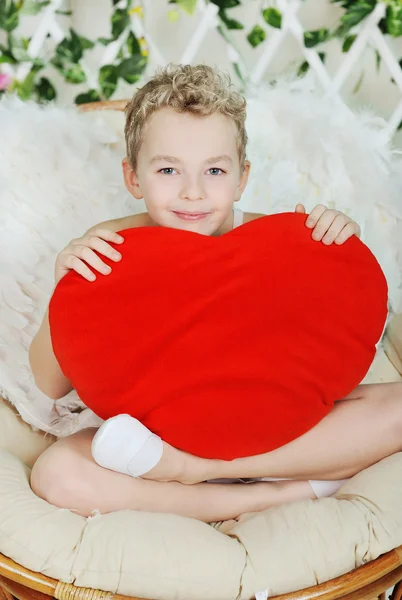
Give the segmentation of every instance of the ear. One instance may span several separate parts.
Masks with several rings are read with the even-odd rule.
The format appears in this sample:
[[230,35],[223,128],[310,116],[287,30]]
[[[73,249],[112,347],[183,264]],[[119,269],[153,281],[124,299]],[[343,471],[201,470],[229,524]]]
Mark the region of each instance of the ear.
[[137,175],[130,163],[127,157],[125,157],[122,162],[123,174],[125,184],[127,189],[134,198],[138,199],[142,199],[143,197],[142,191],[141,191]]
[[237,188],[236,193],[235,201],[239,201],[242,195],[247,184],[251,165],[250,161],[246,160],[244,164],[244,168],[240,178],[239,184]]

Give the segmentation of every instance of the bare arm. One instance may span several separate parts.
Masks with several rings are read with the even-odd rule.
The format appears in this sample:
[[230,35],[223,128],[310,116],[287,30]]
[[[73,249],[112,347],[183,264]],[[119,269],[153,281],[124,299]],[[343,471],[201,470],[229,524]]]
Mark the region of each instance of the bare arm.
[[[73,388],[72,384],[63,373],[53,351],[51,340],[48,309],[47,309],[40,328],[34,338],[29,349],[29,361],[36,385],[46,395],[55,400],[63,397],[69,393]],[[108,221],[95,226],[88,230],[80,240],[75,240],[76,243],[88,238],[88,234],[92,234],[101,228],[105,231],[115,232],[121,228],[123,229],[125,225],[124,219],[118,219],[116,220]],[[66,273],[71,268],[76,270],[85,277],[86,273],[90,272],[88,265],[80,260],[73,264],[67,263],[62,267]],[[101,263],[100,258],[93,255],[95,262],[93,266],[95,267]],[[63,275],[64,274],[60,274],[56,276],[56,284]],[[102,244],[107,244],[98,240]],[[80,247],[76,245],[75,248]]]
[[69,393],[73,388],[70,382],[63,373],[54,354],[51,342],[50,330],[49,325],[48,309],[47,309],[43,320],[39,330],[33,340],[29,349],[29,359],[36,386],[46,395],[53,399],[58,399],[63,397]]

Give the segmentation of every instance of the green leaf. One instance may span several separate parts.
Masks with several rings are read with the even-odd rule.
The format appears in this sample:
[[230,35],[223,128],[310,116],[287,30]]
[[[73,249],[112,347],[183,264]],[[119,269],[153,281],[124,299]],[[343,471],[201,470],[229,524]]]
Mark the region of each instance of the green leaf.
[[14,64],[17,62],[11,50],[0,44],[0,63],[5,63]]
[[[402,69],[402,60],[401,58],[398,62],[401,69]],[[394,85],[396,83],[393,77],[392,76],[391,81]]]
[[116,89],[119,75],[119,71],[117,66],[112,65],[105,65],[100,69],[99,76],[99,81],[102,92],[106,99],[108,99],[112,96]]
[[388,33],[388,30],[386,20],[384,17],[383,20],[382,18],[378,24],[378,27],[380,30],[384,35]]
[[31,69],[31,73],[33,73],[35,75],[39,73],[43,68],[43,65],[39,64],[34,64]]
[[84,104],[88,103],[101,101],[101,98],[97,90],[89,90],[89,91],[78,95],[75,99],[75,103],[79,105],[80,104]]
[[114,41],[112,38],[99,37],[97,41],[103,45],[106,46],[110,44],[110,43]]
[[356,84],[353,89],[353,94],[356,94],[359,90],[362,84],[364,79],[365,73],[366,72],[362,71],[358,80]]
[[138,54],[139,56],[141,53],[141,49],[138,41],[135,35],[131,30],[128,37],[126,43],[128,52],[130,56]]
[[233,67],[235,72],[237,76],[243,84],[245,83],[243,75],[238,64],[239,63],[233,63]]
[[389,6],[387,6],[386,15],[385,19],[388,33],[393,37],[398,37],[402,35],[402,4],[393,0]]
[[300,66],[297,72],[297,76],[301,77],[302,76],[306,73],[307,73],[310,67],[308,61],[304,61]]
[[81,47],[83,50],[90,49],[94,48],[95,44],[94,42],[82,36],[78,36],[81,44]]
[[41,78],[35,86],[35,91],[37,95],[40,102],[51,102],[56,98],[57,94],[55,89],[50,81],[46,78]]
[[177,0],[177,2],[178,6],[186,12],[191,15],[195,12],[196,7],[197,3],[197,0]]
[[69,67],[71,63],[75,64],[79,62],[83,55],[83,49],[80,37],[70,28],[70,39],[68,36],[58,44],[55,50],[55,56],[51,61],[59,70],[63,70]]
[[211,0],[211,2],[219,7],[219,8],[224,10],[227,9],[233,8],[241,5],[241,0]]
[[354,10],[356,7],[369,5],[372,6],[377,4],[377,0],[332,0],[330,1],[334,4],[340,4],[342,8],[344,8],[347,10]]
[[357,35],[350,35],[345,38],[345,39],[342,46],[342,51],[343,53],[347,53],[353,44],[356,39]]
[[266,39],[266,33],[264,29],[258,25],[257,24],[247,36],[247,40],[248,40],[252,47],[256,47]]
[[29,0],[24,0],[22,7],[20,10],[20,15],[34,15],[38,14],[41,10],[50,4],[50,0],[43,1]]
[[356,0],[331,0],[331,3],[336,4],[340,4],[342,8],[347,8],[350,6],[352,6],[355,1]]
[[74,64],[63,72],[66,82],[73,84],[78,84],[82,83],[86,81],[86,76],[80,64]]
[[58,15],[63,16],[71,16],[73,15],[73,11],[69,10],[57,10],[54,12]]
[[0,28],[7,32],[11,32],[18,26],[19,22],[19,11],[17,6],[14,1],[10,0],[0,0]]
[[117,9],[113,14],[111,19],[112,27],[112,36],[115,41],[128,26],[130,22],[130,18],[126,9]]
[[[306,73],[307,73],[310,67],[308,61],[304,61],[300,66],[297,73],[298,76],[302,76]],[[325,63],[326,57],[326,53],[323,52],[319,52],[318,55],[322,62]]]
[[282,15],[280,11],[278,9],[274,8],[268,8],[262,11],[262,13],[263,17],[268,24],[273,27],[280,29],[282,25]]
[[0,54],[0,64],[5,63],[11,64],[15,64],[16,63],[15,59],[12,58],[3,54]]
[[304,43],[306,48],[311,48],[326,41],[330,38],[330,31],[326,28],[321,28],[317,30],[310,31],[304,32]]
[[41,58],[37,57],[33,59],[33,66],[32,68],[36,71],[34,72],[38,72],[43,69],[46,65],[45,61]]
[[31,70],[27,77],[21,82],[15,82],[15,88],[19,97],[24,101],[30,99],[33,93],[36,73],[34,70]]
[[124,60],[118,67],[118,72],[119,76],[129,83],[132,84],[138,81],[145,69],[147,62],[146,58],[142,56],[135,55],[131,57]]
[[377,49],[375,50],[376,60],[376,69],[377,73],[379,72],[381,64],[381,56]]
[[180,13],[176,10],[174,9],[170,9],[167,13],[168,20],[172,23],[176,22],[180,17]]
[[29,39],[24,37],[18,38],[12,34],[8,34],[8,46],[11,51],[13,56],[17,62],[28,62],[32,60],[27,51],[29,44]]
[[244,29],[244,25],[238,21],[234,19],[229,18],[226,13],[225,9],[221,9],[218,14],[220,18],[227,28],[227,29],[232,30],[240,30]]
[[351,28],[344,24],[342,24],[336,28],[333,34],[333,36],[338,38],[342,40],[347,36],[350,29]]
[[358,1],[348,7],[347,12],[342,16],[341,21],[347,28],[348,30],[358,24],[372,12],[376,6],[377,0],[368,0],[363,2],[358,0]]

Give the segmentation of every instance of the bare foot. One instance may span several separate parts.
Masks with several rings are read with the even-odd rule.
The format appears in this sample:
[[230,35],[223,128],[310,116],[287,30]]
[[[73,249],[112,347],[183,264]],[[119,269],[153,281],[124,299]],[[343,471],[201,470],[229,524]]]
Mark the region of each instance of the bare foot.
[[143,479],[160,481],[161,482],[168,482],[175,481],[184,484],[189,485],[202,482],[215,476],[209,477],[210,473],[214,473],[214,468],[216,461],[198,457],[177,449],[166,442],[163,442],[163,454],[158,464],[149,471],[141,476]]

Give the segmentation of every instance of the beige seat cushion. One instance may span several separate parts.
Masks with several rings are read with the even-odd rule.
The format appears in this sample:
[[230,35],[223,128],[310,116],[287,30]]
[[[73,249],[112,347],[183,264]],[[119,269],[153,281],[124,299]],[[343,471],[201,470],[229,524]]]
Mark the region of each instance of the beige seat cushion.
[[63,581],[139,597],[168,600],[231,600],[238,597],[245,600],[266,589],[273,595],[313,585],[349,571],[402,543],[402,452],[387,458],[352,479],[332,498],[301,502],[274,508],[252,515],[244,515],[239,522],[213,527],[198,521],[173,515],[122,511],[86,519],[66,509],[59,509],[36,497],[28,486],[29,469],[18,459],[5,451],[0,451],[0,551],[26,567]]
[[402,375],[402,313],[394,316],[387,328],[386,334],[384,338],[384,344],[385,350],[390,361],[398,372]]
[[34,432],[31,427],[20,418],[14,407],[0,396],[0,450],[7,450],[28,466],[31,467],[39,455],[50,445],[55,441],[55,437],[51,435],[46,435],[42,432]]

